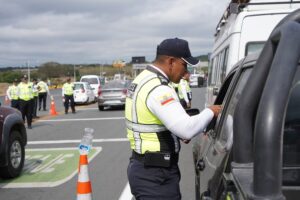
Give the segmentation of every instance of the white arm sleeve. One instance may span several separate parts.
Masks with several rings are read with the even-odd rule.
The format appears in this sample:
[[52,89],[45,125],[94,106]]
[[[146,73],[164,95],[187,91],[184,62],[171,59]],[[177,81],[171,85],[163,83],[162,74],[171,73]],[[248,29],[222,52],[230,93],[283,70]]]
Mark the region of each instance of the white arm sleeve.
[[212,111],[208,108],[203,110],[200,114],[193,116],[189,116],[185,111],[179,102],[176,93],[168,86],[163,85],[154,89],[149,95],[146,103],[150,111],[156,116],[160,119],[160,120],[167,128],[170,131],[175,135],[183,139],[190,139],[199,134],[203,132],[206,127],[212,119],[214,115]]
[[9,87],[6,92],[6,94],[9,100],[11,100],[12,99],[10,95],[10,87]]

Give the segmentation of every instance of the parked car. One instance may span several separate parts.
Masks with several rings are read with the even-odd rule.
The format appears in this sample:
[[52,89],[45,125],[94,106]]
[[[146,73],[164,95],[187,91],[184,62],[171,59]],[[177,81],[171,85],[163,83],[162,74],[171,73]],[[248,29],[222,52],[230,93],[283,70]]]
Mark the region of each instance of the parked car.
[[191,88],[192,87],[200,87],[204,86],[204,79],[203,75],[197,74],[190,74],[189,83]]
[[90,84],[90,86],[95,90],[93,90],[95,98],[96,97],[98,97],[99,90],[101,89],[101,85],[103,85],[105,81],[104,82],[104,77],[102,77],[95,75],[85,75],[80,78],[80,82],[86,82]]
[[3,178],[13,178],[19,176],[23,168],[25,155],[25,146],[27,143],[27,135],[25,127],[22,118],[21,113],[17,110],[13,108],[9,107],[5,107],[0,105],[0,176]]
[[93,102],[95,102],[95,96],[93,90],[94,90],[90,85],[89,83],[85,82],[74,82],[74,102],[77,104],[82,104],[86,103],[87,104]]
[[222,85],[214,104],[223,104],[222,113],[210,123],[205,133],[196,137],[193,146],[193,154],[196,174],[195,183],[196,199],[243,199],[250,199],[254,200],[263,199],[269,200],[274,199],[299,199],[300,192],[300,63],[300,8],[283,19],[272,32],[260,55],[250,55],[238,62],[229,73]]
[[125,106],[125,102],[127,91],[127,89],[130,83],[130,81],[114,80],[107,82],[101,89],[99,93],[98,100],[98,107],[100,111],[104,110],[104,107],[107,106],[113,107],[114,106]]

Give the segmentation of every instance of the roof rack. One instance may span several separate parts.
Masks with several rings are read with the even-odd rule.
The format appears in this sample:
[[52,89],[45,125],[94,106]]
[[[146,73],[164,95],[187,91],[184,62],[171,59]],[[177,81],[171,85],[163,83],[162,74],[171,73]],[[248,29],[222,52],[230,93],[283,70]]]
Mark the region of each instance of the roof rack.
[[232,0],[229,4],[229,5],[226,9],[223,15],[219,21],[216,27],[216,31],[215,36],[217,35],[221,28],[226,22],[227,18],[232,14],[237,14],[242,11],[243,8],[250,5],[278,5],[293,4],[300,3],[300,1],[296,1],[292,0],[288,1],[281,1],[275,2],[277,1],[269,2],[271,1],[266,2],[262,2],[250,3],[250,0]]

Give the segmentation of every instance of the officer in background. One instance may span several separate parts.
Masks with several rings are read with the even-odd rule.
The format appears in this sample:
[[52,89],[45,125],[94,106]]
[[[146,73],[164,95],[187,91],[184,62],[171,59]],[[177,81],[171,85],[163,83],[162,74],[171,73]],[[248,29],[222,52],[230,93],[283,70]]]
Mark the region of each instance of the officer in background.
[[70,82],[72,81],[70,80],[72,79],[68,78],[66,84],[65,82],[62,88],[62,93],[63,99],[65,110],[65,114],[69,114],[68,113],[69,104],[71,104],[72,114],[76,113],[75,108],[73,93],[74,88],[74,84]]
[[40,88],[39,87],[37,84],[37,79],[33,79],[32,85],[33,93],[32,108],[32,117],[34,118],[38,118],[37,114],[38,100],[38,94],[39,94],[38,92]]
[[27,121],[28,129],[32,129],[32,105],[33,93],[32,84],[28,83],[28,79],[26,75],[24,75],[22,79],[22,83],[21,81],[18,86],[19,102],[20,110],[22,114],[23,121],[25,122],[25,115]]
[[178,95],[181,105],[186,109],[191,108],[191,104],[192,94],[191,89],[189,83],[189,76],[191,75],[187,71],[180,81],[178,85]]
[[43,103],[43,110],[45,111],[47,110],[46,106],[47,100],[47,95],[50,95],[49,89],[47,84],[42,80],[40,80],[37,85],[39,88],[38,94],[39,102],[39,112],[41,109]]
[[8,98],[11,102],[11,107],[18,109],[19,109],[19,102],[18,89],[17,84],[18,80],[16,79],[14,79],[12,85],[7,89],[6,94]]
[[125,112],[127,135],[132,151],[132,156],[127,171],[131,191],[136,199],[149,199],[180,200],[181,196],[179,185],[180,177],[180,172],[178,166],[178,156],[180,148],[180,143],[179,138],[183,140],[189,140],[198,134],[202,133],[213,117],[219,114],[221,106],[215,105],[205,109],[199,114],[192,117],[189,116],[180,104],[178,97],[173,88],[169,86],[169,82],[179,83],[180,80],[187,71],[187,64],[194,65],[199,61],[192,57],[189,49],[188,42],[181,39],[175,38],[163,40],[157,48],[157,55],[155,61],[136,77],[128,89],[126,101]]

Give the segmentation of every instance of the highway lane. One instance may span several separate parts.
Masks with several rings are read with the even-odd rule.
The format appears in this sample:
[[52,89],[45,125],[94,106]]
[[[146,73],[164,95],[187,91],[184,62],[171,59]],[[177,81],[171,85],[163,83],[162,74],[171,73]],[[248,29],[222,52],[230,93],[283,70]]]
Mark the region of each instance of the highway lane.
[[[93,104],[85,106],[76,106],[77,114],[63,114],[63,109],[61,99],[60,90],[50,91],[55,99],[57,111],[62,114],[55,116],[48,116],[48,112],[38,112],[42,116],[38,121],[34,122],[32,130],[28,130],[28,135],[29,143],[26,148],[40,150],[41,148],[45,149],[49,152],[54,149],[61,148],[58,152],[64,152],[64,148],[77,148],[82,134],[85,127],[90,127],[95,129],[94,143],[93,144],[94,148],[102,148],[101,150],[89,164],[90,178],[92,182],[93,192],[94,199],[99,199],[110,200],[119,199],[127,183],[126,171],[130,154],[129,143],[126,139],[124,120],[124,111],[117,109],[110,109],[105,111],[99,112],[97,108],[97,104]],[[59,200],[66,199],[76,199],[76,189],[77,177],[76,174],[65,182],[54,187],[5,188],[3,188],[11,183],[7,183],[1,186],[0,199],[23,199],[27,200],[38,199],[55,199]],[[179,165],[182,173],[181,188],[183,200],[194,200],[194,175],[192,159],[191,143],[187,145],[183,144],[180,157]],[[193,88],[193,107],[203,108],[204,99],[204,89]],[[64,165],[66,173],[69,167],[75,158],[75,155],[72,158],[64,160],[60,163],[56,164],[57,168],[54,167],[54,174],[58,174],[65,170],[59,170],[59,165]],[[30,181],[36,181],[31,179]]]

